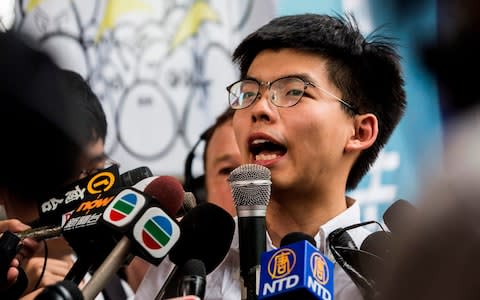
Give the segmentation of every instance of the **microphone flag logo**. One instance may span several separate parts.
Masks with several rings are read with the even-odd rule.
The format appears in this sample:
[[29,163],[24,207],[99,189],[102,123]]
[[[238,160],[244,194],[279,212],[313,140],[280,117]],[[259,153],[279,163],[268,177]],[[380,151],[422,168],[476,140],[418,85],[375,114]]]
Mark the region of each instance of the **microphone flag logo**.
[[289,275],[294,268],[296,264],[296,257],[295,252],[291,249],[286,248],[282,248],[275,253],[269,261],[268,266],[268,273],[272,279],[276,279],[285,277],[285,276]]
[[146,200],[145,196],[141,193],[132,189],[128,188],[119,193],[113,200],[105,210],[103,214],[103,219],[109,224],[113,225],[117,227],[123,227],[126,225],[131,223],[136,217],[140,210],[145,206]]
[[304,299],[333,300],[333,271],[334,265],[330,260],[326,258],[308,241],[299,241],[269,252],[264,252],[261,259],[260,274],[258,293],[258,299],[275,299],[281,297],[286,297],[290,299]]
[[145,211],[145,212],[135,225],[133,232],[133,236],[137,243],[153,257],[156,258],[160,258],[166,255],[179,238],[180,234],[180,230],[177,224],[162,210],[157,207],[152,207]]

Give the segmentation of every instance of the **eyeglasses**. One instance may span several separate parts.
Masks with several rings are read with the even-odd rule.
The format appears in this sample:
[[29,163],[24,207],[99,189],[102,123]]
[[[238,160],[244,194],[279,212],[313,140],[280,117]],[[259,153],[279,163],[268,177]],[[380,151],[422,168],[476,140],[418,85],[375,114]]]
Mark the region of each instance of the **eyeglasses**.
[[113,166],[117,166],[118,169],[120,166],[120,164],[114,160],[105,155],[100,161],[95,162],[95,166],[91,168],[81,170],[79,178],[83,178],[94,174],[98,172]]
[[260,82],[254,79],[246,79],[235,82],[226,88],[229,93],[229,104],[231,108],[237,110],[249,107],[259,96],[260,89],[262,86],[266,86],[269,93],[268,98],[275,106],[282,107],[290,107],[295,105],[299,102],[308,86],[311,86],[317,88],[326,94],[337,100],[357,115],[357,110],[352,105],[322,88],[315,85],[313,83],[299,77],[290,76],[288,77],[283,77],[270,82]]

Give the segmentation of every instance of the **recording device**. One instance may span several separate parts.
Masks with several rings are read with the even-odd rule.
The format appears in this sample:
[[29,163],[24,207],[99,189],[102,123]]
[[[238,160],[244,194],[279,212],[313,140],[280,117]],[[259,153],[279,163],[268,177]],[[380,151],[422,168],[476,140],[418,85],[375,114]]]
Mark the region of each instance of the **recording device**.
[[181,233],[180,238],[169,253],[168,257],[175,265],[159,291],[155,299],[163,299],[177,296],[177,289],[179,282],[179,275],[178,268],[182,266],[190,259],[198,259],[204,263],[207,275],[213,271],[223,260],[229,251],[235,229],[235,223],[231,215],[222,208],[212,203],[207,202],[196,206],[187,214],[182,219],[179,224]]
[[228,178],[236,208],[238,217],[238,225],[240,260],[240,273],[243,280],[242,299],[256,299],[256,291],[257,273],[262,253],[266,250],[266,227],[265,222],[266,208],[270,199],[271,187],[271,174],[269,168],[254,164],[245,164],[238,167],[231,172]]
[[[171,249],[173,245],[177,242],[180,235],[180,230],[174,221],[170,219],[169,215],[174,215],[181,205],[183,198],[183,189],[180,183],[175,178],[167,176],[160,176],[154,180],[145,188],[145,192],[158,202],[156,205],[138,192],[130,189],[123,190],[105,210],[102,217],[102,221],[119,231],[125,234],[104,261],[98,268],[82,291],[85,299],[93,299],[102,289],[114,273],[129,259],[130,253],[134,253],[151,263],[158,265]],[[164,207],[163,211],[160,207]]]
[[36,300],[85,300],[80,290],[77,285],[73,282],[68,280],[64,280],[52,285],[50,285],[44,288],[43,291],[34,298]]
[[[16,255],[19,247],[20,239],[17,235],[9,231],[6,231],[1,235],[0,240],[0,286],[6,286],[7,282],[7,273],[10,267],[11,262]],[[0,291],[0,293],[4,299],[18,299],[24,292],[28,285],[28,279],[23,269],[18,267],[19,274],[15,282],[10,286],[3,291]]]
[[193,295],[197,296],[201,299],[203,299],[205,295],[206,279],[206,273],[205,264],[201,260],[195,259],[189,259],[183,266],[181,270],[181,278],[179,283],[178,288],[177,296],[184,296]]
[[20,240],[18,236],[13,233],[9,231],[5,231],[0,238],[0,286],[4,286],[7,282],[7,273],[10,267],[11,261],[15,258]]
[[260,279],[258,299],[273,299],[277,300],[281,299],[285,300],[290,299],[313,299],[332,300],[334,293],[334,266],[332,262],[321,254],[311,242],[315,243],[312,237],[300,232],[294,232],[286,235],[282,240],[280,248],[262,254]]

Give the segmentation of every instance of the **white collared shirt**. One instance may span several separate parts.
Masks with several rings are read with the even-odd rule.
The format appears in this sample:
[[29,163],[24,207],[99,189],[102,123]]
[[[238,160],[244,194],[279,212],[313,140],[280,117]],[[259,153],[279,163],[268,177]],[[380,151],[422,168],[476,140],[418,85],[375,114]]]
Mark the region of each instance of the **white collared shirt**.
[[[222,262],[214,271],[207,275],[207,282],[204,300],[241,300],[240,279],[239,245],[238,238],[238,226],[236,228],[230,249],[225,258]],[[345,211],[321,226],[319,232],[314,238],[321,252],[334,261],[327,244],[327,238],[329,233],[338,228],[355,224],[360,222],[360,209],[358,204],[354,199],[349,199],[349,206]],[[134,297],[139,300],[154,299],[161,288],[173,267],[173,263],[167,258],[158,266],[150,266]],[[334,272],[334,299],[339,300],[363,300],[360,292],[350,278],[337,263],[335,263]],[[358,247],[361,243],[370,232],[362,227],[359,227],[348,232]],[[267,243],[266,247],[267,251],[275,249],[267,232]]]

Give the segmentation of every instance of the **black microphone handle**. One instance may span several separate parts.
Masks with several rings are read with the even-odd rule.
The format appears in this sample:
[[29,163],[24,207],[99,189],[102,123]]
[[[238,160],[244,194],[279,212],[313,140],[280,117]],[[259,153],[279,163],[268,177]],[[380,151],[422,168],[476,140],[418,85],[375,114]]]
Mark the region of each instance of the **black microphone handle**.
[[71,281],[78,285],[79,285],[85,276],[93,265],[93,263],[87,259],[83,257],[78,257],[77,259],[69,271],[64,278],[66,280]]
[[196,275],[187,275],[189,276],[184,276],[180,281],[178,288],[178,296],[184,296],[193,295],[197,296],[201,299],[203,299],[205,295],[205,293],[206,281],[204,277]]
[[262,253],[266,251],[266,225],[264,216],[258,216],[240,217],[239,215],[238,222],[239,243],[240,257],[240,270],[246,289],[246,293],[247,299],[256,299],[256,273],[257,268],[260,264]]

